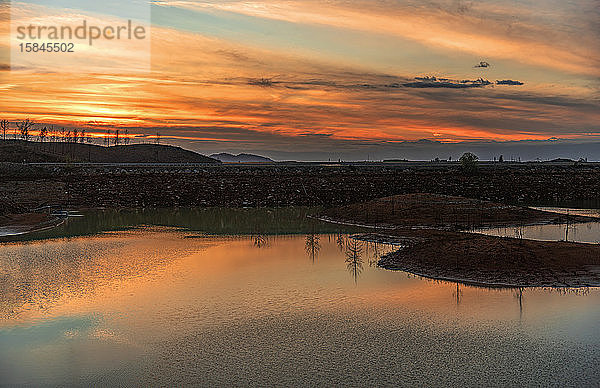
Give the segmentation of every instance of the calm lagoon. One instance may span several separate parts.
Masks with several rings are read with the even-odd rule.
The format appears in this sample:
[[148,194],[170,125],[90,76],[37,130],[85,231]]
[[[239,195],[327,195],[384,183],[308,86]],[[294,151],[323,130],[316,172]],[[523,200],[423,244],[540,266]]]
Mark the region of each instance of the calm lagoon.
[[308,220],[305,216],[309,208],[282,209],[197,209],[138,211],[100,211],[73,218],[59,228],[0,244],[0,385],[221,385],[250,386],[279,385],[362,386],[385,385],[418,386],[432,385],[505,386],[510,385],[587,386],[600,379],[600,289],[486,289],[424,279],[402,272],[388,271],[375,266],[380,255],[396,248],[389,245],[359,242],[348,237],[358,231]]

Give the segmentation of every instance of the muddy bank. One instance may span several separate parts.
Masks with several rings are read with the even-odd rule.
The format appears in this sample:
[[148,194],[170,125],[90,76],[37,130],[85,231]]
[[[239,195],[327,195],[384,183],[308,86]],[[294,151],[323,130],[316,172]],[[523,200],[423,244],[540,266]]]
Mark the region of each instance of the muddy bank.
[[484,227],[519,226],[535,224],[560,224],[568,222],[586,222],[598,220],[590,217],[552,213],[521,206],[516,206],[460,197],[435,194],[418,193],[414,194],[392,196],[355,204],[327,209],[320,215],[321,219],[342,223],[367,225],[391,228],[395,227],[432,228],[454,230],[465,230]]
[[431,278],[456,281],[473,284],[504,287],[577,287],[600,286],[600,245],[565,242],[547,242],[488,236],[469,233],[423,230],[395,230],[390,232],[385,240],[389,241],[391,237],[396,237],[403,243],[402,248],[381,258],[377,265],[387,269],[404,271]]
[[7,214],[0,216],[0,238],[21,235],[47,229],[60,225],[64,221],[65,217],[55,216],[49,214],[39,213],[21,213],[17,214]]
[[64,220],[60,217],[56,217],[46,213],[32,212],[22,205],[12,200],[5,198],[0,198],[0,238],[5,237],[19,235],[56,226]]
[[510,287],[573,287],[600,286],[600,245],[557,241],[551,242],[489,236],[458,231],[483,226],[519,226],[532,224],[599,221],[591,217],[569,216],[526,208],[464,198],[426,194],[415,194],[380,199],[363,203],[329,209],[324,212],[325,218],[330,221],[365,225],[377,228],[379,232],[361,236],[357,238],[388,243],[393,242],[400,244],[400,249],[382,257],[377,264],[383,268],[408,272],[426,277],[487,286]]

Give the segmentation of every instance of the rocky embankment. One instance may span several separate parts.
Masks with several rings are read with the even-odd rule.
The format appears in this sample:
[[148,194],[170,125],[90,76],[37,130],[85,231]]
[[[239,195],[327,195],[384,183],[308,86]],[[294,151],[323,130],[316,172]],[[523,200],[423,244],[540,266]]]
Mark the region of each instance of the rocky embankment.
[[0,197],[13,198],[19,203],[31,208],[52,204],[65,208],[100,207],[120,208],[189,206],[270,207],[300,205],[340,206],[393,195],[423,192],[459,196],[511,204],[520,203],[540,205],[562,202],[598,201],[600,197],[600,167],[545,166],[495,167],[483,168],[475,174],[463,174],[457,167],[407,167],[400,165],[310,165],[276,164],[260,166],[237,165],[219,166],[194,165],[154,166],[23,166],[0,169]]

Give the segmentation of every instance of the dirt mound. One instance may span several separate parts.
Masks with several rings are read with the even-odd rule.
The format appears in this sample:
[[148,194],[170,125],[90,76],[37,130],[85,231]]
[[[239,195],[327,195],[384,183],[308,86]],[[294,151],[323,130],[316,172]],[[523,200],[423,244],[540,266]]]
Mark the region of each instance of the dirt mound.
[[[390,225],[404,227],[432,227],[461,230],[487,226],[521,225],[539,223],[556,223],[565,222],[567,216],[528,208],[454,196],[418,193],[386,197],[366,202],[333,208],[324,211],[322,215],[333,220],[370,225]],[[570,221],[587,221],[587,217],[568,216]]]
[[383,257],[379,262],[379,266],[388,269],[401,270],[437,279],[456,280],[467,283],[485,285],[523,287],[528,286],[575,287],[596,286],[600,285],[600,246],[596,245],[561,241],[551,242],[488,236],[475,234],[434,231],[393,231],[406,244],[404,248]]

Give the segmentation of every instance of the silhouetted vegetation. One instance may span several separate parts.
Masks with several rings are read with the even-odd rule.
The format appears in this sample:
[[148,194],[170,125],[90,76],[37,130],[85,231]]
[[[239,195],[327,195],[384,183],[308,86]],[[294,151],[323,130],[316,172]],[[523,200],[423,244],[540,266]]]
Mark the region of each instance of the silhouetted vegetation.
[[479,159],[475,154],[468,152],[462,155],[459,160],[462,170],[467,173],[472,173],[476,171],[477,171],[477,164]]
[[2,133],[2,139],[6,141],[6,137],[9,130],[10,124],[8,120],[0,120],[0,130]]

